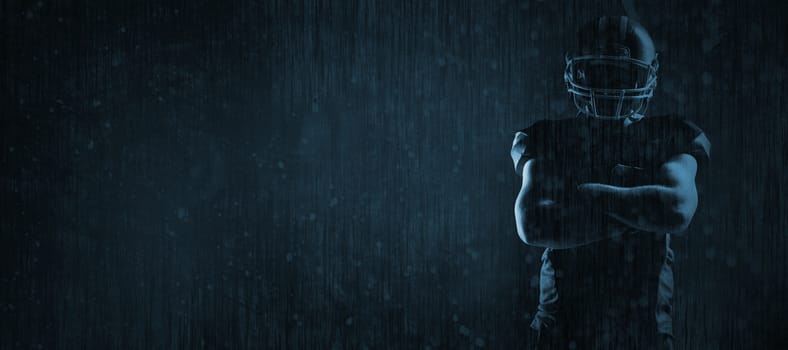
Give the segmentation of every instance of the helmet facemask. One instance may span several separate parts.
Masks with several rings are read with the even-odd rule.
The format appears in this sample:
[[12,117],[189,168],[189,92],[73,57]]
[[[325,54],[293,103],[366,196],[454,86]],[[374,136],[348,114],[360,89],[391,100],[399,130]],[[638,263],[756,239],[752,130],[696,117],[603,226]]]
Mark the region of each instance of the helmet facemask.
[[657,78],[656,74],[658,67],[656,56],[650,64],[624,55],[597,55],[566,56],[566,68],[564,76],[565,83],[575,105],[580,112],[593,117],[605,119],[642,118],[647,108],[656,86]]

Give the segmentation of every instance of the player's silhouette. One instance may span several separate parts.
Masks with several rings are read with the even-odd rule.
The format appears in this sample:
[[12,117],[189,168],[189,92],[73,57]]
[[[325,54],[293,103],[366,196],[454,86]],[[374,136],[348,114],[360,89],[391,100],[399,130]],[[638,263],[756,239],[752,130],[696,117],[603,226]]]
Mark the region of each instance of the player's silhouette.
[[526,244],[544,247],[540,277],[540,299],[531,327],[537,332],[538,348],[616,349],[672,348],[673,252],[670,245],[671,236],[681,235],[687,229],[699,202],[694,179],[709,157],[710,143],[702,130],[684,118],[671,115],[646,117],[647,107],[656,86],[658,63],[653,41],[642,26],[626,17],[601,17],[583,26],[578,34],[578,47],[566,56],[565,83],[579,114],[573,118],[540,120],[515,133],[511,154],[516,172],[522,176],[522,186],[515,203],[517,233]]

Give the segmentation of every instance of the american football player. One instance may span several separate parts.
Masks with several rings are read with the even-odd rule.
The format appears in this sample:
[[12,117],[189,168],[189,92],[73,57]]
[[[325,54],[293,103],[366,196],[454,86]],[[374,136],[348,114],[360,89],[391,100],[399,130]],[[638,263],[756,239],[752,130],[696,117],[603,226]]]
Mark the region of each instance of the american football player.
[[600,17],[581,27],[576,48],[567,54],[564,78],[570,98],[577,110],[577,116],[563,119],[542,119],[515,133],[511,153],[516,173],[522,176],[522,184],[515,203],[516,228],[520,238],[526,244],[545,248],[541,258],[539,303],[530,327],[537,332],[538,348],[617,349],[673,349],[672,302],[674,283],[671,238],[685,233],[698,205],[696,177],[708,160],[711,145],[703,131],[687,119],[674,115],[646,116],[648,106],[657,85],[658,58],[653,41],[644,27],[627,17]]

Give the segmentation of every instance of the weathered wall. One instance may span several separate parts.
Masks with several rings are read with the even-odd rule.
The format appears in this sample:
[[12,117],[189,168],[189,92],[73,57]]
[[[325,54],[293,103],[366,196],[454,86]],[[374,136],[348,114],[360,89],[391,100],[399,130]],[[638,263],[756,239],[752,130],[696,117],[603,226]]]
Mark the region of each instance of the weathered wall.
[[[537,119],[570,112],[562,82],[563,56],[580,24],[600,14],[626,14],[620,2],[556,1],[261,1],[225,2],[200,0],[157,4],[151,1],[78,1],[2,2],[2,125],[0,141],[1,208],[0,348],[428,348],[514,348],[531,342],[528,326],[535,305],[539,250],[522,245],[515,234],[512,206],[519,184],[508,157],[514,131]],[[684,112],[705,129],[713,143],[712,164],[702,178],[703,200],[688,239],[677,244],[676,342],[685,349],[777,347],[786,340],[786,162],[786,13],[781,1],[649,1],[632,5],[657,42],[661,60],[660,81],[652,112]]]

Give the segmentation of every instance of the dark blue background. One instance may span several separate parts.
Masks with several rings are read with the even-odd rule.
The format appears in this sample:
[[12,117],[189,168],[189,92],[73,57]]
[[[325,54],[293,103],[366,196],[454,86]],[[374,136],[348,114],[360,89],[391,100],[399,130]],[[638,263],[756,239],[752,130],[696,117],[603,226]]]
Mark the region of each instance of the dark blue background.
[[0,348],[207,348],[516,348],[530,344],[529,320],[536,305],[540,249],[522,245],[514,231],[513,204],[519,184],[508,155],[514,131],[538,119],[571,113],[562,82],[563,57],[581,23],[601,14],[637,16],[654,37],[660,54],[660,81],[651,113],[684,113],[705,129],[713,144],[711,168],[700,179],[702,202],[687,239],[675,243],[677,288],[675,309],[677,344],[687,349],[779,348],[786,345],[786,176],[786,10],[781,1],[640,1],[627,7],[616,1],[273,1],[189,1],[162,3],[147,1],[2,1],[0,172],[1,210]]

